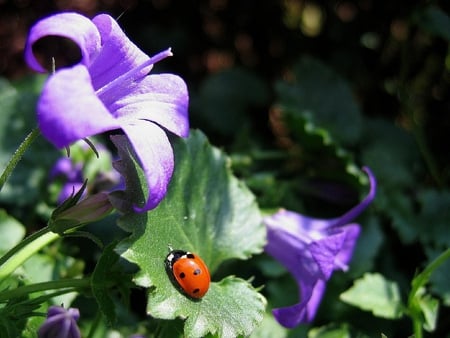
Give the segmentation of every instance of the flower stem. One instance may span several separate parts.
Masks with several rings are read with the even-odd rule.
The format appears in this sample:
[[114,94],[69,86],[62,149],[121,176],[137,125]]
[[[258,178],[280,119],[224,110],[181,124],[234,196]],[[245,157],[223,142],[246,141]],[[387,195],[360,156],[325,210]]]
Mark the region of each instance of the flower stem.
[[0,282],[7,277],[13,272],[25,261],[38,251],[43,247],[60,237],[58,234],[51,232],[49,227],[45,227],[27,237],[18,244],[6,253],[0,259]]
[[93,321],[89,330],[89,332],[86,338],[90,338],[94,337],[96,331],[101,321],[102,317],[102,313],[101,311],[97,311],[97,313]]
[[409,296],[409,302],[411,302],[413,298],[422,286],[423,286],[428,282],[432,272],[436,269],[447,260],[450,259],[450,248],[448,248],[435,259],[419,274],[413,279],[412,284],[412,289]]
[[15,152],[7,165],[5,169],[0,177],[0,190],[1,190],[9,176],[10,176],[15,167],[21,159],[29,146],[30,146],[40,133],[40,131],[38,128],[34,128],[26,137]]
[[0,302],[3,302],[13,298],[17,298],[22,296],[26,296],[32,293],[51,290],[55,290],[68,289],[67,292],[72,292],[78,289],[86,288],[90,286],[91,279],[88,277],[84,278],[68,279],[61,280],[44,282],[22,286],[15,289],[8,290],[0,293]]
[[414,337],[419,338],[423,338],[423,333],[422,329],[423,325],[420,306],[418,304],[418,300],[416,296],[420,289],[425,286],[428,282],[431,275],[437,268],[447,260],[450,259],[450,248],[449,248],[441,254],[435,259],[419,274],[413,279],[411,284],[412,288],[409,294],[408,301],[408,308],[411,319],[413,322]]

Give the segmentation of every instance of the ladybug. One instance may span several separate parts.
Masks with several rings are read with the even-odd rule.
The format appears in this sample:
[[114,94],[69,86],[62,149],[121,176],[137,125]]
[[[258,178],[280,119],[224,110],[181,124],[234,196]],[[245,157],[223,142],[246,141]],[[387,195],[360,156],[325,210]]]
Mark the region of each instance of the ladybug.
[[165,268],[172,282],[182,293],[195,300],[199,300],[205,295],[209,288],[210,282],[210,274],[206,265],[200,257],[190,252],[181,250],[171,250],[165,260]]

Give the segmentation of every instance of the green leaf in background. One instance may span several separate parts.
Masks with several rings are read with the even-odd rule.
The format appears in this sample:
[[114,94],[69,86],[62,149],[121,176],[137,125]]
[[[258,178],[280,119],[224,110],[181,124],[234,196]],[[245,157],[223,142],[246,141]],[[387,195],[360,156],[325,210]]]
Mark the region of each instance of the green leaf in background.
[[[154,317],[168,319],[179,317],[185,318],[185,336],[199,336],[216,332],[222,336],[248,335],[262,319],[266,301],[249,283],[235,277],[229,277],[221,281],[214,281],[214,273],[223,261],[234,258],[247,259],[252,255],[261,252],[265,241],[265,229],[261,221],[261,216],[254,197],[247,188],[231,174],[226,156],[219,150],[210,146],[205,136],[200,132],[192,131],[188,140],[178,139],[173,144],[175,155],[175,171],[166,197],[157,208],[147,213],[125,215],[120,221],[120,226],[133,233],[130,237],[119,244],[118,249],[122,256],[140,267],[140,271],[136,276],[136,283],[141,286],[150,287],[148,313]],[[201,256],[211,271],[213,281],[207,294],[199,301],[192,301],[179,292],[172,284],[165,270],[164,262],[170,246],[174,249],[190,251]]]
[[430,5],[424,9],[422,8],[416,12],[413,16],[413,20],[422,28],[432,34],[440,37],[450,41],[450,17],[442,10],[434,5]]
[[329,67],[317,60],[309,57],[302,57],[294,67],[292,74],[293,81],[289,82],[279,82],[276,87],[278,98],[278,105],[293,108],[296,113],[311,121],[316,125],[329,131],[333,138],[344,145],[351,145],[356,143],[359,139],[362,129],[362,120],[359,108],[354,98],[350,87],[346,80]]
[[23,225],[14,218],[6,213],[6,211],[0,208],[0,239],[1,237],[0,246],[0,253],[4,253],[18,243],[24,238],[25,234],[25,229]]
[[[196,112],[195,116],[200,118],[200,124],[206,124],[208,128],[222,135],[236,136],[236,132],[241,129],[243,125],[249,125],[249,113],[252,108],[263,106],[268,100],[269,91],[265,84],[257,75],[242,69],[230,69],[213,75],[208,78],[202,83],[198,95],[193,98],[191,106],[191,110]],[[261,118],[266,118],[263,114]]]
[[372,271],[375,266],[375,260],[385,239],[384,233],[381,228],[379,218],[371,216],[364,224],[354,252],[352,257],[350,274],[355,277],[359,276],[368,271]]
[[362,162],[373,170],[379,182],[386,188],[392,188],[397,191],[399,187],[410,187],[417,184],[415,174],[421,174],[420,170],[422,161],[419,154],[414,138],[402,129],[388,121],[380,119],[368,119],[367,117],[364,130],[364,139],[365,145],[362,149]]
[[312,328],[308,333],[308,338],[367,338],[369,337],[358,332],[352,332],[350,325],[346,324],[336,325],[338,324],[331,324],[316,328]]
[[[444,305],[450,306],[450,260],[447,260],[440,266],[434,270],[429,279],[431,289],[434,294],[440,296]],[[442,252],[435,249],[428,249],[426,253],[428,258],[428,264],[434,260]]]
[[[0,105],[2,109],[0,116],[0,171],[3,171],[14,152],[31,130],[37,126],[35,105],[46,76],[35,76],[25,78],[19,82],[12,83],[0,78]],[[11,176],[3,187],[0,196],[0,201],[12,205],[18,209],[26,205],[35,205],[41,197],[42,182],[48,178],[49,169],[59,154],[54,147],[42,138],[38,138],[25,153]]]
[[[262,322],[252,333],[250,337],[253,338],[274,338],[272,337],[281,338],[287,338],[293,330],[285,328],[278,323],[271,312],[265,312],[264,317]],[[303,329],[303,336],[307,329],[303,326],[295,330],[298,331],[298,329]]]
[[352,178],[363,182],[367,180],[366,175],[355,165],[354,160],[351,154],[337,144],[331,135],[328,131],[318,126],[307,116],[300,114],[298,108],[292,107],[280,107],[282,118],[288,127],[292,138],[299,146],[301,150],[300,160],[303,166],[313,168],[316,176],[323,178],[329,178],[336,179],[342,172],[346,172]]
[[400,318],[403,314],[402,305],[399,288],[397,284],[386,279],[381,274],[375,273],[366,273],[363,277],[355,281],[352,287],[340,295],[341,300],[349,304],[357,307],[363,310],[370,311],[377,317],[392,319]]
[[420,211],[418,215],[413,215],[416,219],[418,224],[419,238],[424,245],[431,245],[432,247],[444,249],[450,247],[450,234],[449,230],[450,220],[450,214],[449,210],[450,202],[450,191],[430,189],[422,189],[418,191],[417,199],[420,205]]

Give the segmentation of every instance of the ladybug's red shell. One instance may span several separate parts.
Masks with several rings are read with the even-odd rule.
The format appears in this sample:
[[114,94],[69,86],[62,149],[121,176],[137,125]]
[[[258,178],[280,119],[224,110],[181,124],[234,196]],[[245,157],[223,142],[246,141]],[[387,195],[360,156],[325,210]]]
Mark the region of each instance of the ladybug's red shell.
[[167,256],[165,262],[166,269],[173,283],[186,295],[194,299],[199,299],[203,297],[209,289],[210,281],[210,275],[207,266],[200,257],[190,252],[179,250],[172,250]]

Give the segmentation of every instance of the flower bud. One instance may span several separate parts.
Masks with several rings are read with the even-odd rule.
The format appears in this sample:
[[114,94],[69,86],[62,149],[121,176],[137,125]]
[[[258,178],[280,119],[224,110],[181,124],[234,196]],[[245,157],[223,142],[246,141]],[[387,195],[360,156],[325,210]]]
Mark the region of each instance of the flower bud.
[[38,338],[52,338],[56,337],[61,338],[81,338],[81,334],[79,329],[77,325],[77,321],[80,315],[78,309],[74,308],[65,309],[59,306],[51,306],[48,310],[47,314],[47,318],[41,326],[38,331]]
[[108,197],[108,193],[102,192],[87,197],[76,204],[54,214],[49,224],[53,232],[59,233],[63,233],[68,230],[84,224],[96,221],[108,215],[113,209]]

